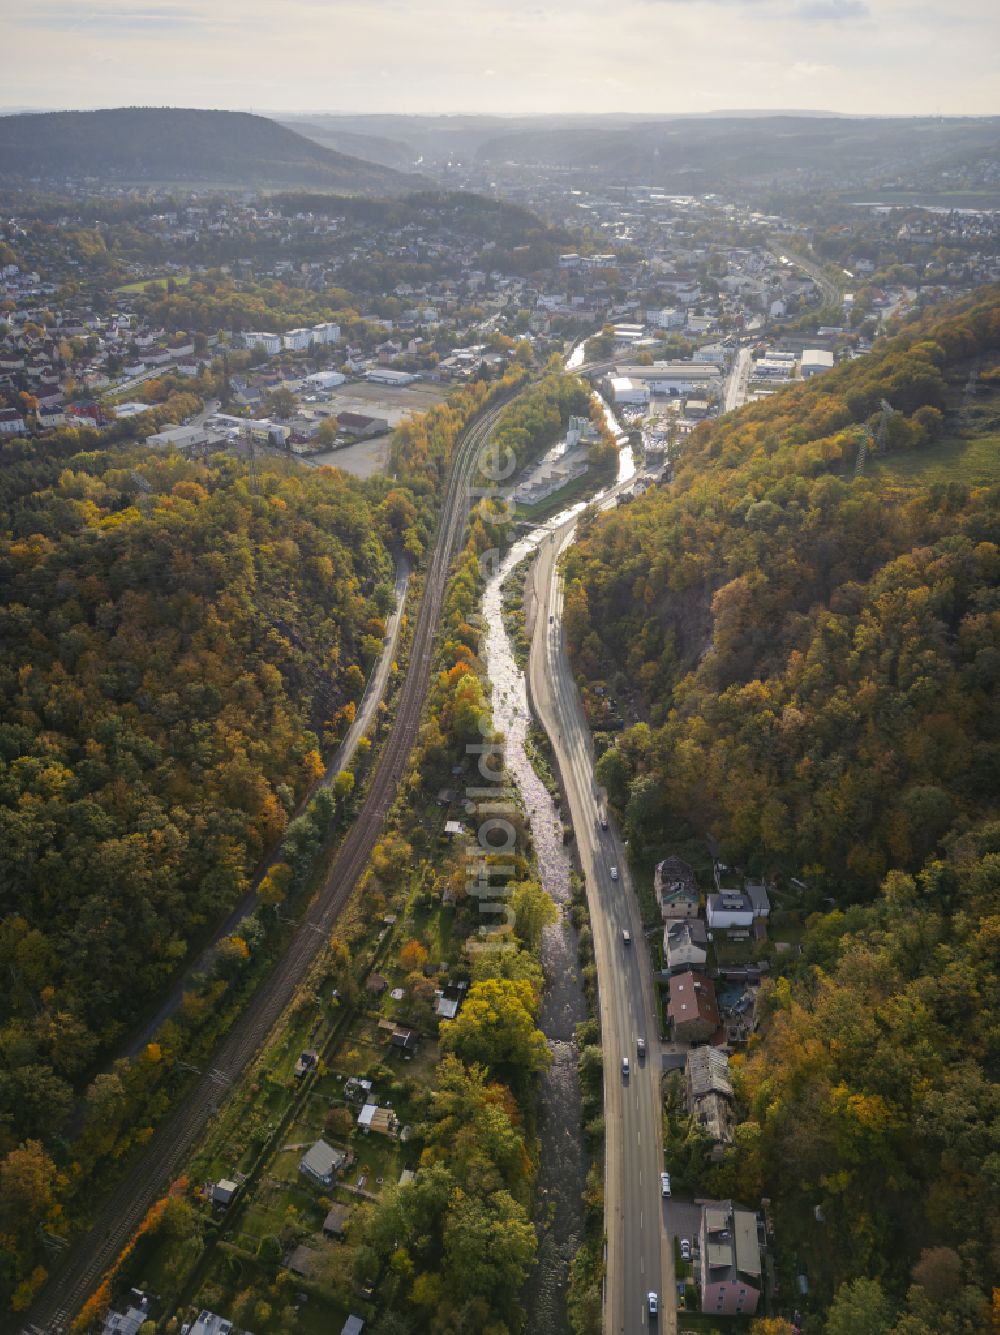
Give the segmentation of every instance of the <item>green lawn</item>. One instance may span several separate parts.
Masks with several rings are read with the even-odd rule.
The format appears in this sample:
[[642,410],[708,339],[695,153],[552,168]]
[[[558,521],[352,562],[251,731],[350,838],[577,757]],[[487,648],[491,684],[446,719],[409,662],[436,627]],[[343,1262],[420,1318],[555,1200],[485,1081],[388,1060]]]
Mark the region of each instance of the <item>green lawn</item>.
[[933,446],[886,456],[874,462],[870,469],[872,476],[882,474],[905,481],[918,481],[925,484],[958,482],[967,485],[987,485],[1000,481],[1000,432],[991,432],[967,440],[952,439]]
[[115,289],[116,293],[124,294],[146,292],[156,288],[166,291],[169,280],[172,278],[177,287],[185,286],[190,283],[191,279],[189,275],[168,275],[166,276],[157,276],[146,279],[137,280],[131,283],[123,285]]

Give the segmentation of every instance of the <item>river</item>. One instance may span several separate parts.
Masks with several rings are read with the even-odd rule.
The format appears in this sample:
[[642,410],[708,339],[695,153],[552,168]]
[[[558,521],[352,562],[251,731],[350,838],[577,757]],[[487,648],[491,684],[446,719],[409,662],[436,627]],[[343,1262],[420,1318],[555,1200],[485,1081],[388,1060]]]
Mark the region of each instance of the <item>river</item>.
[[[513,568],[538,545],[545,535],[581,514],[589,502],[581,501],[534,528],[514,544],[484,590],[482,608],[486,631],[481,651],[491,688],[491,703],[495,727],[506,736],[505,763],[521,794],[530,827],[541,883],[560,909],[560,920],[543,931],[541,950],[545,984],[540,1023],[552,1054],[552,1064],[540,1084],[538,1126],[541,1152],[534,1220],[539,1237],[538,1265],[527,1287],[528,1329],[550,1335],[566,1335],[569,1330],[565,1299],[569,1263],[584,1240],[584,1196],[588,1163],[581,1125],[581,1107],[574,1041],[575,1026],[588,1017],[579,975],[577,933],[569,916],[571,859],[562,841],[562,823],[556,805],[527,758],[525,742],[530,719],[524,675],[518,666],[502,619],[502,585]],[[635,474],[632,451],[604,400],[597,397],[619,445],[618,485],[628,482]],[[574,370],[584,361],[582,342],[569,357],[565,368]],[[612,489],[607,487],[591,500],[601,501]]]

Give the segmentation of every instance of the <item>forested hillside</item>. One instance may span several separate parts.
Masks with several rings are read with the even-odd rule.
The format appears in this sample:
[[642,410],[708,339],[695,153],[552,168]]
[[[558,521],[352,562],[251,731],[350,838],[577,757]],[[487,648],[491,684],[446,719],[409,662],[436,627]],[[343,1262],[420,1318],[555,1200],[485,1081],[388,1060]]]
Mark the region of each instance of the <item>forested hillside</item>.
[[22,114],[0,117],[0,176],[12,182],[26,178],[75,179],[93,177],[120,182],[202,182],[244,189],[251,186],[312,186],[331,190],[397,193],[425,185],[425,179],[331,150],[268,118],[239,112],[165,107],[126,107],[110,109]]
[[[899,483],[887,467],[854,479],[861,427],[885,398],[895,411],[887,427],[887,459],[960,440],[977,430],[965,389],[975,368],[991,403],[1000,353],[1000,293],[992,288],[927,318],[863,359],[695,432],[678,462],[675,483],[593,523],[568,557],[567,631],[587,698],[601,681],[620,693],[634,683],[647,721],[629,728],[606,749],[597,767],[637,849],[653,852],[712,834],[730,858],[755,871],[804,880],[809,918],[802,953],[770,986],[763,1032],[734,1064],[744,1121],[723,1166],[702,1165],[702,1185],[719,1193],[774,1200],[779,1233],[808,1267],[818,1302],[833,1301],[827,1332],[970,1332],[988,1329],[988,1294],[1000,1277],[1000,1038],[996,965],[1000,910],[1000,487],[921,482],[918,468]],[[874,1283],[846,1288],[861,1275]]]
[[223,458],[207,466],[138,449],[101,450],[95,436],[67,432],[44,447],[8,447],[0,480],[3,514],[0,536],[0,963],[6,980],[0,995],[0,1155],[27,1136],[51,1137],[64,1126],[74,1081],[135,1022],[200,936],[237,900],[262,852],[276,841],[302,794],[322,770],[318,735],[363,688],[364,675],[380,648],[384,613],[391,602],[391,560],[379,534],[382,526],[359,483],[331,471],[301,474],[265,470],[255,495],[242,465]]

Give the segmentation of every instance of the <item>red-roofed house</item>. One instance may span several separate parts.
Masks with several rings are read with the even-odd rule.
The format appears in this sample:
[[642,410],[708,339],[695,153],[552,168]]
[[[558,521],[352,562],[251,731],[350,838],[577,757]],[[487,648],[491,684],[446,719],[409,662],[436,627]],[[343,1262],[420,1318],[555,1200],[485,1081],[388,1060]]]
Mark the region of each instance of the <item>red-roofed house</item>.
[[688,970],[671,978],[669,984],[668,1018],[672,1021],[674,1038],[678,1041],[695,1042],[708,1040],[720,1028],[721,1019],[713,983],[705,975]]

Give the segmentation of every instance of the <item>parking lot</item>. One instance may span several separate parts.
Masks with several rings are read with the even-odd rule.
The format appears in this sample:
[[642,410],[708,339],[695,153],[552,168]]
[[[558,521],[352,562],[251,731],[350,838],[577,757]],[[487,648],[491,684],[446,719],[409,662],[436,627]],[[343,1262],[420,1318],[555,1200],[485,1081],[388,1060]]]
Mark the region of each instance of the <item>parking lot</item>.
[[[346,384],[331,395],[327,404],[334,415],[349,412],[384,418],[393,429],[405,418],[425,411],[446,398],[446,388],[422,383],[401,387],[386,386],[365,382]],[[331,465],[363,479],[384,471],[388,462],[389,434],[311,456],[305,461],[316,466]]]

